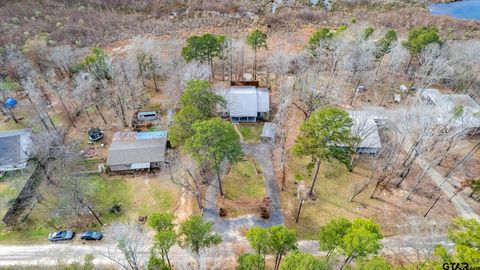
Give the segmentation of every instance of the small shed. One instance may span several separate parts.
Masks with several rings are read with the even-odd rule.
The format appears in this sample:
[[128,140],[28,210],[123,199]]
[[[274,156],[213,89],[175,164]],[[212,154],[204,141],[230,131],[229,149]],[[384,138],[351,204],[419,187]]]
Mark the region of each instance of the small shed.
[[159,168],[161,164],[165,161],[165,155],[167,143],[167,131],[157,131],[155,132],[118,132],[114,134],[112,142],[107,155],[107,165],[111,171],[121,171],[147,169]]
[[261,138],[264,139],[271,139],[271,140],[275,139],[276,131],[276,124],[269,122],[268,122],[264,124],[262,131]]
[[19,129],[21,130],[0,131],[0,172],[11,171],[22,169],[26,168],[27,162],[29,157],[30,147],[32,143],[31,136],[31,129]]

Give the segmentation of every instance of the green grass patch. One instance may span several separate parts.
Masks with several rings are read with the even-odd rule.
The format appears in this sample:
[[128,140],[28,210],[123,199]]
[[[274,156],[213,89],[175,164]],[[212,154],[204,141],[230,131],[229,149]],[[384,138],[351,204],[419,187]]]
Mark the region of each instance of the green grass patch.
[[[319,227],[334,218],[341,217],[352,219],[359,216],[359,204],[355,202],[350,202],[351,191],[353,186],[361,181],[368,174],[366,169],[362,168],[360,165],[355,168],[353,173],[349,172],[347,168],[338,162],[323,162],[321,166],[315,187],[314,192],[317,198],[315,201],[306,201],[302,208],[300,220],[297,224],[293,222],[299,203],[297,196],[297,191],[298,185],[294,185],[293,182],[288,182],[284,192],[280,193],[284,210],[287,214],[285,218],[288,226],[295,229],[300,239],[315,239],[318,233]],[[302,158],[294,157],[290,155],[287,163],[294,176],[296,181],[303,181],[306,189],[310,188],[312,180],[312,171],[308,171],[305,167],[309,163],[309,158]],[[367,190],[364,195],[369,193]]]
[[263,124],[242,124],[237,126],[244,139],[245,144],[246,143],[254,143],[259,142],[263,127]]
[[[129,178],[125,177],[106,177],[102,175],[93,175],[82,179],[86,196],[91,206],[104,224],[109,224],[116,220],[123,222],[135,221],[139,216],[148,215],[158,212],[171,212],[175,206],[180,195],[180,188],[167,180],[159,179],[155,177],[146,179],[142,177]],[[38,187],[45,200],[35,206],[27,220],[14,229],[0,228],[0,243],[6,243],[33,242],[46,241],[49,232],[68,228],[78,232],[88,229],[102,230],[92,214],[86,213],[81,216],[77,216],[67,211],[57,211],[61,209],[70,207],[69,198],[58,197],[56,192],[52,192],[53,187],[44,182]],[[116,204],[120,204],[122,209],[121,213],[114,213],[109,210]],[[0,181],[0,192],[2,186]]]
[[52,232],[52,229],[45,227],[40,227],[30,228],[27,230],[22,229],[12,230],[8,230],[2,227],[0,230],[0,242],[5,243],[30,243],[37,242],[40,240],[46,240],[50,232]]
[[[5,117],[1,115],[0,116],[0,131],[4,131],[21,129],[26,128],[26,121],[24,120],[18,122],[20,123],[15,123],[14,119],[13,121],[12,119],[7,122],[3,122],[5,121]],[[19,116],[16,112],[15,116],[18,118],[22,116],[20,114]]]
[[131,203],[132,189],[129,183],[124,179],[105,179],[98,175],[89,177],[86,181],[90,181],[91,190],[94,190],[94,196],[95,200],[96,208],[101,210],[102,222],[108,222],[117,218],[119,218],[119,214],[110,213],[109,209],[110,210],[114,204],[121,204],[125,211],[128,211],[128,208],[133,204]]
[[233,200],[241,198],[254,198],[261,199],[265,197],[266,195],[263,178],[262,174],[261,169],[256,163],[257,173],[255,171],[255,167],[253,163],[253,159],[247,158],[247,159],[239,162],[234,165],[231,169],[228,175],[225,176],[223,181],[224,189],[225,193],[228,198]]

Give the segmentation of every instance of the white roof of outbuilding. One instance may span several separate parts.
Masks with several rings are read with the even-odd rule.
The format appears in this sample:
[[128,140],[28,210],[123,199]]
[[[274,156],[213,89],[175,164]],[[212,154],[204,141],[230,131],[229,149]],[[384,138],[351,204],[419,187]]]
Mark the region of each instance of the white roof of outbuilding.
[[229,112],[231,117],[256,117],[259,112],[269,112],[269,96],[268,89],[262,88],[257,88],[253,86],[234,86],[226,91],[220,92],[218,94],[224,97],[227,103],[226,107],[220,109],[224,112]]
[[264,138],[268,138],[273,139],[275,138],[276,130],[276,124],[268,122],[266,122],[263,127],[261,137]]
[[427,98],[427,101],[432,103],[436,106],[439,111],[437,120],[441,123],[448,123],[452,124],[453,111],[456,106],[462,106],[464,111],[463,116],[453,122],[457,126],[462,126],[465,128],[473,128],[480,127],[480,107],[470,96],[463,94],[442,94],[439,90],[435,89],[424,89],[420,92],[423,99]]
[[353,123],[352,128],[352,134],[360,138],[361,140],[357,146],[363,148],[381,148],[381,144],[380,137],[378,132],[378,128],[373,115],[368,111],[348,111]]

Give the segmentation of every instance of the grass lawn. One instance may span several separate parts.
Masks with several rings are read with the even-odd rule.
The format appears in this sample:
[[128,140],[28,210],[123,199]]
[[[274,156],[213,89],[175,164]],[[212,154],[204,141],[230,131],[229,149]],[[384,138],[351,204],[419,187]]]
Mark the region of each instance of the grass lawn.
[[263,127],[263,124],[256,123],[254,124],[242,124],[238,125],[238,128],[244,139],[245,144],[246,143],[254,143],[259,142]]
[[257,210],[259,203],[266,195],[265,187],[261,169],[258,164],[255,164],[256,170],[255,169],[252,158],[247,157],[246,159],[235,164],[227,175],[223,178],[223,185],[225,196],[225,198],[221,198],[220,203],[221,207],[226,209],[229,217],[251,214]]
[[233,200],[246,197],[249,198],[261,198],[265,197],[265,191],[263,177],[261,173],[261,169],[258,164],[255,164],[257,171],[256,173],[252,158],[246,158],[248,159],[239,162],[234,165],[233,166],[228,174],[224,177],[223,184],[224,190],[226,197]]
[[[135,222],[139,216],[149,215],[157,212],[172,211],[180,195],[179,187],[168,181],[150,175],[140,176],[134,178],[128,177],[93,175],[85,179],[88,191],[93,193],[88,197],[94,210],[104,224],[108,224],[116,220],[124,222],[130,221]],[[56,230],[69,228],[77,232],[87,229],[101,229],[98,223],[92,215],[87,212],[80,216],[66,214],[64,208],[71,207],[68,202],[69,198],[58,198],[51,191],[52,187],[42,183],[40,187],[41,194],[45,197],[44,201],[36,205],[28,219],[17,228],[13,230],[0,227],[0,243],[16,243],[45,241],[49,232]],[[123,210],[120,214],[110,212],[110,210],[114,204],[120,204]]]
[[[314,190],[317,197],[317,201],[308,201],[304,203],[301,213],[299,223],[294,223],[294,219],[299,203],[296,193],[298,186],[289,181],[286,187],[286,192],[281,192],[281,197],[284,210],[286,213],[285,219],[288,226],[295,229],[300,239],[312,239],[316,237],[320,226],[337,217],[344,217],[348,219],[352,219],[359,216],[359,203],[348,201],[351,194],[351,190],[353,185],[362,181],[369,172],[358,165],[351,174],[343,165],[335,162],[329,163],[323,162],[318,177]],[[289,157],[288,164],[292,174],[296,181],[304,181],[305,188],[309,188],[311,184],[311,175],[306,172],[305,166],[309,160],[293,157]]]
[[[28,127],[26,126],[26,122],[27,121],[23,120],[18,123],[14,123],[16,122],[12,120],[7,121],[9,122],[4,122],[5,119],[4,116],[0,115],[0,131],[14,130],[18,129],[22,129]],[[19,114],[18,112],[14,112],[17,113],[14,115],[18,118],[23,116],[23,114]]]

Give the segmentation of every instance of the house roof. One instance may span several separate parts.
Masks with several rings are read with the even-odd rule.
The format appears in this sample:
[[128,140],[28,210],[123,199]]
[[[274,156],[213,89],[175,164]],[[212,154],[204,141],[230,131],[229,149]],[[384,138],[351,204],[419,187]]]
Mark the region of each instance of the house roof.
[[0,171],[10,171],[25,168],[28,159],[28,155],[29,148],[32,142],[30,137],[31,133],[31,129],[20,129],[22,130],[0,131]]
[[424,89],[421,92],[422,98],[427,101],[436,106],[439,111],[437,120],[441,123],[451,123],[454,108],[459,105],[462,106],[464,111],[463,116],[453,122],[456,126],[462,126],[465,128],[475,128],[480,126],[480,107],[470,96],[463,94],[443,94],[436,89]]
[[118,132],[114,134],[112,142],[107,155],[107,166],[116,165],[120,165],[136,163],[160,162],[165,160],[165,154],[167,138],[167,131],[161,131],[157,132]]
[[368,111],[348,111],[353,123],[351,131],[353,135],[358,136],[361,140],[356,147],[360,148],[381,148],[381,142],[379,134],[377,125],[375,121],[375,117]]
[[259,112],[269,112],[269,94],[268,89],[264,88],[257,88],[253,86],[232,86],[226,91],[219,92],[218,94],[224,97],[227,102],[226,107],[220,109],[224,112],[229,112],[231,117],[256,117]]

